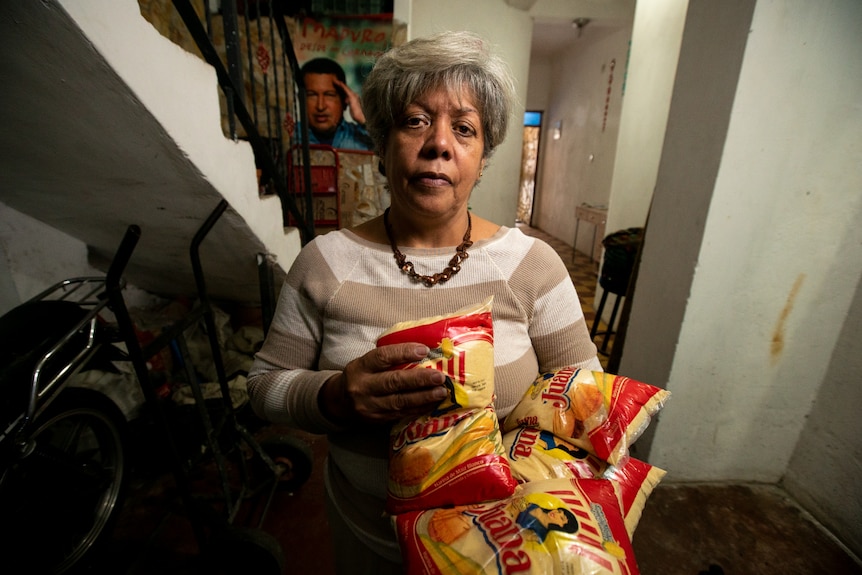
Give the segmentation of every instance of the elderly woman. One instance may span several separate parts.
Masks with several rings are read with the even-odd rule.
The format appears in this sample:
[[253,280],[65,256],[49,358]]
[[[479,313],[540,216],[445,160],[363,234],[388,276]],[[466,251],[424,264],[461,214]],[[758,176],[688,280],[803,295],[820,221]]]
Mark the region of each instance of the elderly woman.
[[383,509],[387,493],[388,432],[394,420],[429,412],[447,394],[442,373],[430,369],[389,371],[394,366],[423,359],[430,350],[416,343],[374,347],[379,335],[397,322],[448,314],[493,295],[496,412],[502,420],[513,408],[539,372],[569,365],[601,370],[572,282],[562,261],[548,245],[470,213],[468,203],[493,151],[504,140],[515,96],[512,79],[506,67],[481,38],[469,33],[450,32],[411,41],[382,55],[364,84],[363,99],[367,125],[391,191],[391,205],[384,215],[359,226],[318,237],[303,249],[288,274],[270,331],[249,376],[249,390],[256,412],[265,419],[290,423],[308,432],[328,434],[329,456],[325,473],[328,510],[338,556],[348,563],[339,571],[355,573],[399,572],[400,552]]

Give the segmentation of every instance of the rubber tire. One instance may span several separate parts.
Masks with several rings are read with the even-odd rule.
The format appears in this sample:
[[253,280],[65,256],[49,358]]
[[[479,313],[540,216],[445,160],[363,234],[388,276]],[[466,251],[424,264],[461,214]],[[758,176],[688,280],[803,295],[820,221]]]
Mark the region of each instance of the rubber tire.
[[38,417],[29,438],[35,447],[28,456],[4,465],[0,483],[0,506],[11,532],[3,537],[0,551],[4,564],[26,566],[29,572],[55,575],[72,573],[85,568],[109,538],[124,501],[131,467],[128,458],[128,422],[114,402],[99,392],[80,388],[65,388],[43,414]]
[[260,447],[276,464],[284,467],[284,471],[280,473],[276,479],[278,490],[293,492],[303,485],[311,476],[314,456],[311,447],[305,442],[289,435],[278,435],[266,439],[261,442]]

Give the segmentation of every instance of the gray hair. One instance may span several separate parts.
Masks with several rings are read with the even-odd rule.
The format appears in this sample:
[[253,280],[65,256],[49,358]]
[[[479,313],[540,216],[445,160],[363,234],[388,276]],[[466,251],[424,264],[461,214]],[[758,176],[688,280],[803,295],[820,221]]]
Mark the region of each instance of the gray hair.
[[484,136],[483,156],[488,158],[505,137],[516,97],[514,83],[510,70],[500,57],[492,53],[487,42],[471,32],[444,32],[416,39],[388,51],[379,58],[363,85],[362,104],[366,119],[366,126],[377,154],[382,156],[391,130],[408,105],[427,92],[441,88],[457,91],[467,88],[479,109]]

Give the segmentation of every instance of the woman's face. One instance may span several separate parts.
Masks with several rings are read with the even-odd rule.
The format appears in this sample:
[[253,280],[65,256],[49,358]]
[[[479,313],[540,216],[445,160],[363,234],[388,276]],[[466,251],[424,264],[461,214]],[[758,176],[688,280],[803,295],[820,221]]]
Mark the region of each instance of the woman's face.
[[442,88],[423,95],[408,105],[403,116],[397,120],[389,135],[383,161],[392,196],[393,207],[418,213],[428,218],[441,217],[458,213],[466,204],[484,164],[483,155],[484,138],[480,113],[468,92],[453,93]]
[[548,524],[554,524],[560,526],[565,526],[568,522],[568,517],[562,510],[558,509],[552,509],[547,512],[548,520]]

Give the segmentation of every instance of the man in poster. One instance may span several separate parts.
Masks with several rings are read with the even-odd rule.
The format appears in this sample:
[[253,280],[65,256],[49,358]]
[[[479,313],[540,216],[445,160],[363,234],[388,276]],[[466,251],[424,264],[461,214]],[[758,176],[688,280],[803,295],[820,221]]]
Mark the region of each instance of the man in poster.
[[[345,71],[336,61],[323,57],[310,60],[301,68],[301,76],[306,92],[306,114],[309,127],[309,143],[314,144],[322,144],[329,145],[337,149],[350,149],[369,150],[372,145],[364,126],[365,119],[359,96],[347,85]],[[354,122],[348,121],[343,115],[348,108]]]

